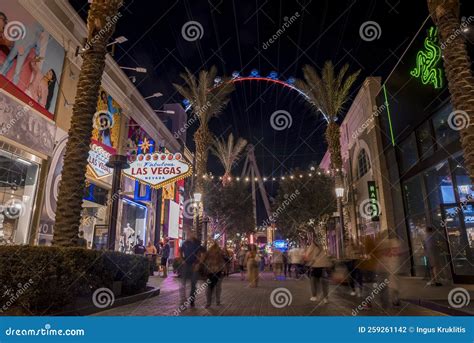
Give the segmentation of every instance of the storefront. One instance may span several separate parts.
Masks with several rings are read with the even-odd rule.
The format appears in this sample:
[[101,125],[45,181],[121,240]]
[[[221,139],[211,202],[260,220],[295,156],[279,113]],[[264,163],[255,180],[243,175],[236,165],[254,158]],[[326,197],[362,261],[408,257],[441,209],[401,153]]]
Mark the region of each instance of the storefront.
[[[378,99],[379,106],[385,105],[383,113],[384,148],[387,152],[390,181],[393,185],[392,194],[396,219],[396,229],[399,235],[406,243],[410,252],[411,275],[425,277],[429,275],[429,264],[423,242],[427,236],[426,228],[429,226],[435,229],[436,252],[441,264],[441,277],[447,280],[452,279],[455,283],[474,282],[474,273],[473,210],[474,206],[472,185],[466,169],[460,142],[459,130],[453,117],[453,110],[443,71],[442,58],[436,31],[432,23],[427,23],[390,77],[386,82]],[[423,59],[417,58],[424,55],[427,46],[434,48],[432,64],[426,65]],[[419,73],[427,68],[431,69],[429,73]]]
[[10,42],[4,35],[0,41],[0,204],[0,244],[29,244],[35,234],[31,227],[36,227],[39,217],[36,211],[41,204],[45,176],[44,172],[54,150],[56,128],[54,116],[65,54],[64,50],[24,8],[17,0],[4,0],[2,4],[3,26],[7,22],[20,22],[24,30],[20,38]]
[[7,244],[27,244],[29,241],[30,229],[32,225],[34,210],[37,200],[39,177],[39,173],[43,160],[34,155],[6,143],[0,143],[0,245]]

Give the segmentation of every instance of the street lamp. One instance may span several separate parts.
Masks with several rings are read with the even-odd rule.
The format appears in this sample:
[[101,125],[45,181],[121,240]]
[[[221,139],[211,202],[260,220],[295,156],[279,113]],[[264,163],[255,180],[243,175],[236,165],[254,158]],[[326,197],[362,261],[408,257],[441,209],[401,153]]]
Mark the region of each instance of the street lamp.
[[194,201],[198,203],[200,203],[201,202],[202,194],[198,192],[195,192],[194,195]]
[[114,41],[111,42],[106,45],[108,46],[116,44],[120,44],[125,42],[129,40],[127,38],[123,36],[120,36],[116,38],[115,37]]
[[159,92],[155,92],[157,93],[154,93],[151,95],[144,98],[146,100],[152,98],[157,98],[163,96],[163,94]]
[[120,66],[121,69],[126,70],[130,70],[140,73],[147,73],[147,69],[142,67],[126,67]]
[[201,223],[200,221],[201,213],[201,206],[202,194],[199,192],[195,192],[193,195],[195,206],[196,209],[194,218],[195,220],[195,226],[196,230],[195,230],[197,238],[201,243],[202,240],[202,227],[200,227]]
[[339,241],[337,253],[337,257],[339,258],[343,257],[344,253],[344,224],[343,211],[342,200],[344,193],[344,188],[342,187],[336,187],[335,190],[336,195],[337,199],[337,203],[339,211],[340,223]]

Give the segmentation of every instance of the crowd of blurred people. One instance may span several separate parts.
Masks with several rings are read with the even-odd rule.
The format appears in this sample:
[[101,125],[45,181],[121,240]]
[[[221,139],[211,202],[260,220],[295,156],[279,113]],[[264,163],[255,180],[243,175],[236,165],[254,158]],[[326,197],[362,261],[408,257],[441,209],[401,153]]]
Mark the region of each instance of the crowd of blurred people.
[[[343,257],[338,259],[328,253],[328,249],[316,239],[310,239],[305,246],[293,246],[290,250],[273,248],[270,252],[253,244],[244,244],[231,251],[214,242],[206,249],[197,238],[191,235],[184,241],[179,251],[179,264],[173,266],[173,272],[179,274],[181,281],[180,293],[182,303],[187,302],[192,308],[195,302],[197,281],[201,279],[206,281],[206,308],[211,306],[214,299],[216,305],[221,305],[222,285],[224,277],[233,272],[240,273],[240,279],[248,284],[249,288],[258,288],[259,280],[261,272],[270,272],[274,280],[284,280],[289,278],[299,280],[308,280],[310,292],[309,301],[324,303],[330,302],[329,283],[344,287],[348,286],[348,292],[351,296],[369,299],[363,302],[365,310],[371,308],[373,299],[370,294],[376,287],[379,301],[383,307],[399,306],[399,273],[403,252],[398,238],[385,231],[375,236],[366,236],[361,240],[345,240]],[[159,261],[158,273],[166,278],[168,274],[168,266],[171,254],[169,240],[165,239],[157,249],[150,241],[145,248],[140,241],[135,248],[135,253],[147,256],[151,262],[150,272],[152,276]],[[439,278],[440,265],[437,258],[435,237],[433,229],[427,228],[424,246],[431,272],[431,279],[427,284],[435,286],[441,285]]]

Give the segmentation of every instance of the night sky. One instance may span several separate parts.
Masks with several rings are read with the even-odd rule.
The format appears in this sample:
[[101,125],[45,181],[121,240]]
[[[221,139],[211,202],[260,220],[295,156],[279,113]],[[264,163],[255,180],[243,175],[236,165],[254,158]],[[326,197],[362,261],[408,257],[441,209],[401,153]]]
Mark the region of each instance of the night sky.
[[[283,81],[291,77],[302,78],[302,65],[310,64],[320,69],[326,60],[331,59],[339,69],[345,62],[350,65],[350,73],[361,68],[361,73],[352,93],[352,97],[366,76],[387,77],[428,15],[426,0],[366,0],[362,1],[326,0],[264,1],[232,0],[126,1],[114,36],[124,35],[130,40],[117,46],[114,56],[119,65],[133,67],[140,66],[148,69],[148,74],[126,73],[136,76],[136,85],[144,96],[160,91],[164,97],[149,100],[153,108],[159,109],[166,103],[183,101],[182,97],[174,90],[172,83],[182,83],[179,74],[187,67],[193,72],[216,65],[220,74],[231,75],[234,70],[247,76],[254,67],[263,77],[275,70]],[[256,145],[256,155],[260,169],[265,176],[279,176],[296,167],[306,169],[320,161],[326,149],[323,136],[325,127],[323,119],[313,114],[298,93],[277,85],[264,82],[251,81],[237,84],[229,105],[219,118],[212,120],[210,128],[218,136],[233,133]],[[270,126],[270,115],[277,110],[286,110],[292,115],[292,126],[278,132]],[[359,28],[366,21],[375,21],[381,28],[380,38],[364,42],[359,33]],[[188,42],[182,35],[182,27],[189,21],[196,21],[203,27],[202,38]],[[297,11],[299,15],[273,44],[267,42]],[[87,16],[88,2],[72,0],[72,4],[83,18]],[[219,176],[223,172],[215,158],[210,158],[209,169]],[[193,149],[192,134],[197,126],[193,126],[188,133],[188,145]],[[240,174],[241,165],[234,170],[234,175]],[[262,48],[265,42],[270,46],[266,49]],[[269,186],[270,194],[275,190]]]

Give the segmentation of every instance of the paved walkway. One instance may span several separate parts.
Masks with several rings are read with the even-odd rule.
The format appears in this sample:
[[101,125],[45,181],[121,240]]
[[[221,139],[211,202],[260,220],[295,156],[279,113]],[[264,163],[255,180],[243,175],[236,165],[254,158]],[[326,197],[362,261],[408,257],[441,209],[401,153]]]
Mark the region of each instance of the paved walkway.
[[[205,302],[205,291],[198,295],[195,308],[190,308],[183,311],[179,310],[179,293],[180,279],[171,276],[164,280],[157,277],[150,278],[150,283],[161,288],[160,295],[146,300],[100,312],[95,315],[120,316],[170,316],[174,315],[197,316],[336,316],[351,316],[354,310],[365,299],[349,296],[347,286],[330,286],[328,304],[309,301],[310,295],[309,281],[305,279],[300,280],[290,279],[274,281],[271,273],[262,273],[260,279],[259,288],[249,288],[247,281],[240,281],[240,275],[235,274],[225,279],[223,283],[222,302],[220,306],[213,305],[209,309],[204,308]],[[443,314],[412,304],[402,302],[401,307],[385,310],[375,303],[372,309],[359,311],[358,315],[390,315],[413,316],[425,315],[430,316]],[[273,297],[275,305],[280,306],[278,300],[288,304],[280,308],[275,307],[271,301],[271,293],[279,288],[285,288]],[[287,302],[291,297],[291,303]]]

